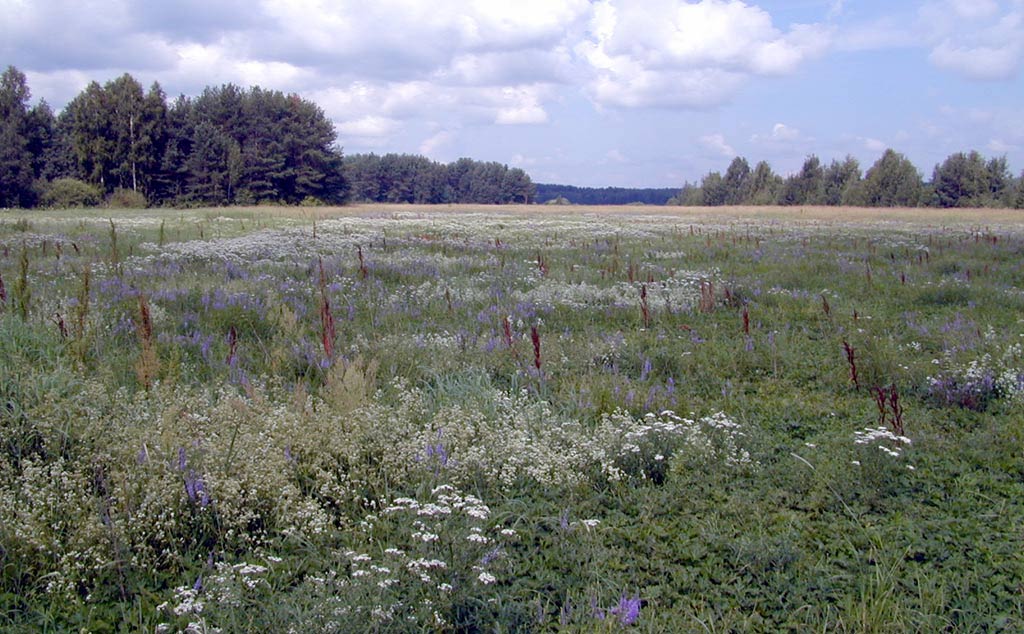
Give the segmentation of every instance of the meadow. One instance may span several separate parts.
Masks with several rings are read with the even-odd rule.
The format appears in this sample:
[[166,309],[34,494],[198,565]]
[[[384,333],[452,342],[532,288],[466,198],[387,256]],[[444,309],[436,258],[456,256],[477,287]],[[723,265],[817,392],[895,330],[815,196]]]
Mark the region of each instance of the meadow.
[[0,628],[5,631],[294,632],[1018,632],[1024,623],[1024,214],[1001,210],[726,209],[375,206],[0,213]]

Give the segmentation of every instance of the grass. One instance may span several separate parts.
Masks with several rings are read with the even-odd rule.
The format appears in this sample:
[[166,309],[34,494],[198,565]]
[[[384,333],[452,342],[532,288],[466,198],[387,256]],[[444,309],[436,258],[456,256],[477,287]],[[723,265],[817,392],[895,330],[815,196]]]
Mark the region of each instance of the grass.
[[1018,631],[1024,628],[1024,561],[1019,548],[1024,483],[1023,221],[1016,211],[794,208],[598,208],[355,206],[351,207],[29,212],[0,214],[0,278],[7,284],[0,317],[0,625],[10,631],[695,631]]

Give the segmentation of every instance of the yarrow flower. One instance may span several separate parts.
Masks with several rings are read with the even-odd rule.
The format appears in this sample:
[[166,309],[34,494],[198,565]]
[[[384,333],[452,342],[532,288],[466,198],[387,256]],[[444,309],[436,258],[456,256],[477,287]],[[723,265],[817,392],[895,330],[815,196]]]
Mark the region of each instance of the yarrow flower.
[[492,584],[496,582],[496,577],[488,572],[484,571],[478,575],[478,580],[482,583],[486,585]]

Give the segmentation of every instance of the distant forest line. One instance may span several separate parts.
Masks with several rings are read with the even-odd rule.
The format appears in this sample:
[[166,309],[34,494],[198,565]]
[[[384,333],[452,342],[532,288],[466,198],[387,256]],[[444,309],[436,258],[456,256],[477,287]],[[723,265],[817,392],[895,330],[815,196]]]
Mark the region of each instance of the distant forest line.
[[694,206],[751,205],[805,205],[891,207],[983,207],[1024,208],[1024,173],[1015,179],[1010,171],[1005,156],[986,159],[976,151],[953,153],[933,169],[931,181],[925,181],[920,172],[905,156],[888,148],[877,161],[863,174],[858,160],[848,155],[843,161],[834,160],[826,167],[815,154],[806,158],[800,171],[785,178],[775,173],[767,162],[761,161],[752,169],[744,157],[735,157],[724,174],[714,171],[704,176],[700,183],[687,183],[667,204]]
[[147,91],[128,73],[101,86],[94,80],[57,115],[44,100],[30,106],[30,91],[24,73],[11,66],[0,77],[0,207],[73,207],[105,204],[124,207],[277,204],[342,204],[346,202],[624,205],[629,204],[707,206],[732,205],[812,205],[976,207],[1024,207],[1024,173],[1014,178],[1004,157],[986,158],[975,151],[954,153],[935,167],[929,180],[904,156],[890,148],[865,172],[853,156],[824,165],[816,155],[808,156],[799,172],[783,178],[764,160],[752,167],[744,157],[735,157],[724,173],[712,171],[697,182],[674,188],[581,187],[553,184],[535,184],[523,169],[465,158],[446,164],[410,154],[342,154],[333,125],[318,105],[293,94],[253,87],[245,89],[230,84],[207,88],[197,97],[180,96],[169,101],[157,82]]

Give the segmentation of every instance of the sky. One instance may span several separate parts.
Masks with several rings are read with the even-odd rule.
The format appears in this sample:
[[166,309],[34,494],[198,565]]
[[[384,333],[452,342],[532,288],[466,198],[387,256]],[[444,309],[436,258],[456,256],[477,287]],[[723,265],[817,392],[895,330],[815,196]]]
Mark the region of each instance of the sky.
[[524,168],[535,181],[585,186],[678,187],[713,170],[724,171],[734,156],[767,161],[782,175],[798,171],[807,155],[816,154],[826,163],[852,154],[866,170],[889,147],[908,156],[926,178],[951,153],[974,149],[988,157],[1005,156],[1016,175],[1024,166],[1024,0],[701,0],[178,0],[0,0],[0,66],[13,65],[27,75],[34,102],[44,98],[57,112],[92,80],[103,83],[128,72],[146,86],[157,80],[169,96],[200,94],[204,87],[230,83],[293,92],[317,103],[334,123],[344,153],[414,153],[447,163],[463,156]]

